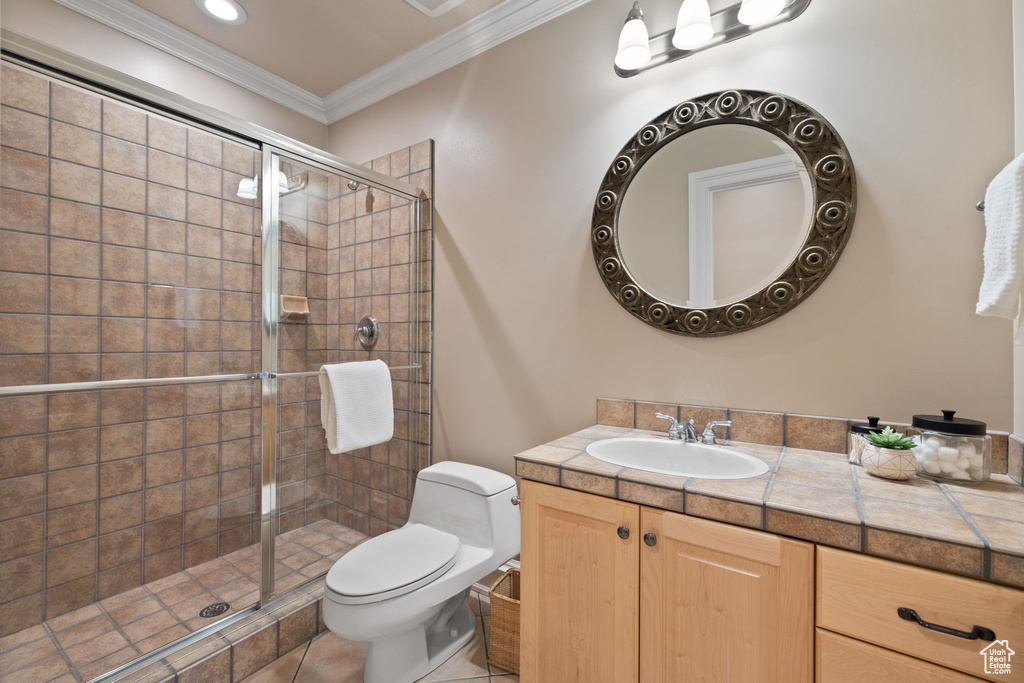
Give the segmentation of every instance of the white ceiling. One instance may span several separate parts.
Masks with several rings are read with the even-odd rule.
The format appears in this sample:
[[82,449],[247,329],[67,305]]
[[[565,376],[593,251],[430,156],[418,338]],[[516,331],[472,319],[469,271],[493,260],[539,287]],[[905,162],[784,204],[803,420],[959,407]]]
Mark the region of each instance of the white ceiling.
[[321,97],[331,93],[411,50],[438,37],[483,12],[500,4],[504,0],[467,0],[441,17],[429,18],[402,0],[238,0],[249,17],[241,27],[222,24],[203,13],[192,0],[131,0],[137,5]]
[[329,124],[413,85],[584,4],[591,0],[467,0],[443,16],[430,19],[401,0],[238,0],[247,11],[248,21],[241,26],[224,25],[208,17],[190,0],[52,0],[60,4],[320,122]]

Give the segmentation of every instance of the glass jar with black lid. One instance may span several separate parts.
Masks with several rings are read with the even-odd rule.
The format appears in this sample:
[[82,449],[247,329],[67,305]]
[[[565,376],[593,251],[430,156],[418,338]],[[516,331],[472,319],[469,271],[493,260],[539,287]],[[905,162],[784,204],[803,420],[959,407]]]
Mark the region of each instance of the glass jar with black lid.
[[943,482],[970,485],[987,481],[991,474],[992,439],[987,433],[987,426],[985,422],[956,417],[953,410],[943,410],[941,415],[915,415],[912,422],[917,444],[914,450],[920,476]]
[[879,424],[880,417],[870,416],[867,419],[869,424],[855,424],[850,427],[850,443],[849,462],[853,464],[860,465],[864,448],[867,443],[866,436],[872,433],[880,433],[886,428]]

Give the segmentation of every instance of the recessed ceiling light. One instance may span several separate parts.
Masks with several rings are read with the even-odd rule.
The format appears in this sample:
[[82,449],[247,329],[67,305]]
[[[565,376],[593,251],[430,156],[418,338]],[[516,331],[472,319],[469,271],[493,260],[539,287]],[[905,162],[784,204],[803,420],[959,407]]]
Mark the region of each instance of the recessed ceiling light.
[[204,13],[220,22],[235,25],[243,24],[247,20],[247,15],[244,9],[234,0],[195,0],[196,4]]

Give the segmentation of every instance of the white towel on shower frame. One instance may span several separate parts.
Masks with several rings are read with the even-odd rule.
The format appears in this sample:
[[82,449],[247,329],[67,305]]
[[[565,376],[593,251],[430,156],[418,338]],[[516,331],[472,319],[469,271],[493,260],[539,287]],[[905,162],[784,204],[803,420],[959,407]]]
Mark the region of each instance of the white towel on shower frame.
[[[1024,276],[1024,223],[1024,155],[1021,155],[1004,168],[988,186],[985,197],[985,212],[986,238],[984,248],[984,272],[976,309],[978,315],[1003,317],[1011,320],[1018,315],[1021,283]],[[1024,343],[1019,327],[1014,337],[1018,344]]]
[[322,366],[318,377],[321,391],[321,412],[322,424],[326,432],[328,450],[333,454],[344,453],[390,441],[394,433],[394,415],[391,377],[389,367],[380,360]]

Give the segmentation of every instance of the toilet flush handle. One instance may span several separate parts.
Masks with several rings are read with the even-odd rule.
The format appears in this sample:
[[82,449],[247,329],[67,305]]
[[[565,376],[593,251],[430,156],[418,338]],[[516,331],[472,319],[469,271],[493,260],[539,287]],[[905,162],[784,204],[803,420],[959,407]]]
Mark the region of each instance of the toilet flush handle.
[[511,504],[517,506],[521,505],[521,500],[519,496],[517,495],[518,496],[513,496],[511,499]]

